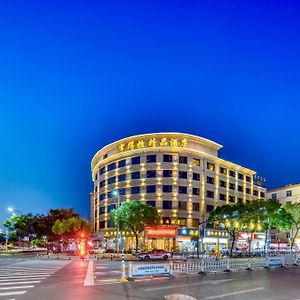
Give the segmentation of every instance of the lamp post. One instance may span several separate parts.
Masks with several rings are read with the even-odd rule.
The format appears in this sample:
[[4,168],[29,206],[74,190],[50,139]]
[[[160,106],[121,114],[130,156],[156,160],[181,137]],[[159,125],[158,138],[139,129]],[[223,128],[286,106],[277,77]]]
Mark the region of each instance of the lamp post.
[[[125,263],[124,246],[124,240],[123,238],[120,234],[119,222],[118,221],[117,238],[117,248],[119,251],[119,238],[121,238],[121,251],[122,255],[121,262],[121,270],[122,274],[120,280],[122,282],[127,282],[125,271]],[[118,203],[117,208],[121,207],[120,206],[120,194],[118,190],[115,190],[113,193],[114,196],[117,196]]]
[[[117,232],[117,236],[116,245],[117,253],[119,253],[119,244],[120,232],[119,223],[118,221]],[[113,195],[117,197],[117,210],[120,206],[120,197],[119,192],[118,190],[114,190],[113,193]]]

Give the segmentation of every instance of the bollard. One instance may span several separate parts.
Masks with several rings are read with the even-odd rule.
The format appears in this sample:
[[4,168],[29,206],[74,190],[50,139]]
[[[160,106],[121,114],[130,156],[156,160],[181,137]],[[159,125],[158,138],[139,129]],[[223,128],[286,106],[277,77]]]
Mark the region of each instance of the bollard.
[[131,279],[132,279],[132,262],[129,262],[128,267],[128,278]]
[[171,260],[169,264],[170,266],[169,265],[170,268],[170,275],[173,276],[173,263]]
[[226,270],[225,268],[224,272],[231,272],[230,267],[229,259],[227,259]]
[[247,270],[251,271],[252,270],[251,265],[251,261],[252,260],[248,259],[248,265],[246,269]]
[[197,274],[205,274],[204,271],[204,261],[202,258],[200,265],[200,272]]

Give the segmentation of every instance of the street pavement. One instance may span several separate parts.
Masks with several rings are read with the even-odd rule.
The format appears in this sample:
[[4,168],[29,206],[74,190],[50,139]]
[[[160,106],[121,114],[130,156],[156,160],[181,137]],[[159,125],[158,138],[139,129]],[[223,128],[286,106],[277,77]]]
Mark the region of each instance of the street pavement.
[[300,300],[300,267],[268,269],[262,269],[254,271],[241,271],[237,272],[177,277],[171,278],[148,279],[123,283],[119,281],[121,276],[120,261],[100,260],[82,261],[78,259],[70,260],[50,260],[33,257],[0,257],[0,300],[49,300],[69,300],[73,299],[96,300],[120,300],[124,299],[128,300],[163,299],[173,300],[220,299],[230,300],[234,299],[251,300],[265,300],[269,299],[282,300]]

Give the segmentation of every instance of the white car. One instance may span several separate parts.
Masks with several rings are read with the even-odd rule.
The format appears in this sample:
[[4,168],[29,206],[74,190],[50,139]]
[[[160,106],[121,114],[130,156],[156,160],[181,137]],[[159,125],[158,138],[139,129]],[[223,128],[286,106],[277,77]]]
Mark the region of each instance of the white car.
[[172,253],[168,252],[164,250],[152,250],[151,252],[145,253],[141,253],[136,256],[142,260],[153,260],[158,259],[167,260],[172,257]]

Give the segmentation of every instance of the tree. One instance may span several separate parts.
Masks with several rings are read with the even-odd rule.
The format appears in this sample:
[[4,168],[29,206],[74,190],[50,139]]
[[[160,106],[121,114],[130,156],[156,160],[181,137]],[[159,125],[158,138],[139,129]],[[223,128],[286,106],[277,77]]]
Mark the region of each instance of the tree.
[[246,206],[240,203],[234,203],[236,204],[220,206],[216,208],[211,213],[208,220],[209,223],[214,223],[219,225],[227,231],[231,238],[230,256],[232,256],[233,249],[236,239],[238,233],[249,226],[247,223],[248,219],[244,217],[247,213]]
[[135,236],[136,250],[138,252],[138,237],[139,233],[143,232],[146,225],[150,226],[151,225],[155,225],[160,223],[160,217],[158,213],[157,209],[147,204],[143,204],[138,201],[134,200],[132,201],[124,202],[119,208],[115,209],[110,212],[110,218],[113,223],[115,227],[119,228],[119,230],[124,231],[131,230]]
[[300,203],[296,203],[292,204],[293,203],[288,203],[283,205],[283,208],[290,214],[292,223],[291,226],[291,241],[290,246],[292,250],[293,247],[300,228]]

